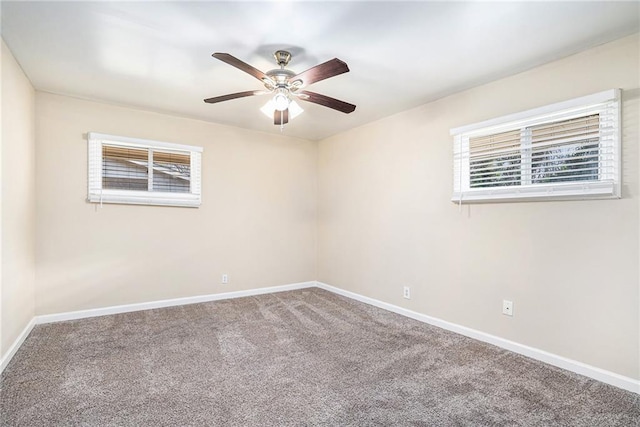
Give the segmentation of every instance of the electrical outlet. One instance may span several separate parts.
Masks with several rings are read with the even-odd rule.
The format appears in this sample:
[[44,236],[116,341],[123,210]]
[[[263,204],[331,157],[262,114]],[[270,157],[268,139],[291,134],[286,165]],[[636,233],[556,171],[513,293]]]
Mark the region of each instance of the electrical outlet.
[[410,288],[407,286],[406,285],[403,289],[403,297],[406,299],[410,299]]
[[510,316],[513,316],[513,301],[503,300],[502,313],[502,314]]
[[222,274],[221,281],[222,284],[228,284],[229,280],[229,278],[227,274]]

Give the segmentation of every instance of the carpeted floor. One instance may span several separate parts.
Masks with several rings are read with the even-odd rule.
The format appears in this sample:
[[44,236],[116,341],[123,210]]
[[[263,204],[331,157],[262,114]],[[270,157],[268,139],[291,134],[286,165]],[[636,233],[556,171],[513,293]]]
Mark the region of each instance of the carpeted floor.
[[639,396],[532,360],[498,348],[317,289],[317,288],[36,326],[0,379],[0,426],[309,426],[313,425],[334,426],[638,426],[640,419]]

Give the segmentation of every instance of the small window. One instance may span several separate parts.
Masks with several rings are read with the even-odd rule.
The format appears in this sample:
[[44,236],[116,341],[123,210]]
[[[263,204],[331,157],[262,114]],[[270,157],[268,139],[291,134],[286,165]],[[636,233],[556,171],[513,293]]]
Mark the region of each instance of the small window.
[[498,201],[559,199],[620,198],[620,90],[611,90],[592,95],[488,121],[451,130],[454,140],[454,190],[452,201],[463,203]]
[[113,203],[182,206],[198,207],[201,203],[201,156],[202,148],[198,147],[100,134],[91,132],[88,136],[89,154],[89,169],[88,202]]

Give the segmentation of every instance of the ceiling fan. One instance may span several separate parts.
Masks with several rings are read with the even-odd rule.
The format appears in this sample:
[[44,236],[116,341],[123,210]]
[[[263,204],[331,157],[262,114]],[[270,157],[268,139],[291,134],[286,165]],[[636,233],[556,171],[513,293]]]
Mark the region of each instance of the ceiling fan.
[[249,96],[269,94],[274,94],[273,98],[262,109],[264,113],[273,114],[274,124],[282,126],[303,110],[295,103],[294,98],[324,106],[347,114],[355,111],[355,105],[324,95],[302,89],[316,82],[348,72],[349,68],[346,63],[336,58],[315,66],[298,74],[286,68],[292,57],[291,53],[283,50],[278,50],[273,54],[280,68],[270,70],[265,73],[227,53],[214,53],[212,56],[249,74],[261,81],[267,90],[256,90],[240,92],[206,99],[203,101],[210,104]]

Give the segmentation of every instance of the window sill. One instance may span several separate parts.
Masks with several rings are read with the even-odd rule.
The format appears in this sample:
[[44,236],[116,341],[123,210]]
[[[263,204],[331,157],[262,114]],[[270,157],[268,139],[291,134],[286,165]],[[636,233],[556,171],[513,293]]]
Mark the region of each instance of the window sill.
[[611,199],[620,198],[620,192],[619,185],[611,181],[604,181],[602,182],[577,183],[538,185],[511,187],[502,187],[475,189],[462,192],[454,192],[451,201],[455,203],[469,204],[474,203],[486,203],[530,201],[571,200],[606,199]]
[[89,194],[87,201],[93,203],[106,203],[123,204],[146,205],[186,207],[193,207],[198,208],[201,204],[201,196],[188,193],[179,194],[173,193],[156,193],[132,191],[120,192],[103,190],[102,194],[98,192]]

